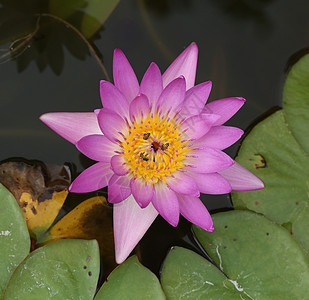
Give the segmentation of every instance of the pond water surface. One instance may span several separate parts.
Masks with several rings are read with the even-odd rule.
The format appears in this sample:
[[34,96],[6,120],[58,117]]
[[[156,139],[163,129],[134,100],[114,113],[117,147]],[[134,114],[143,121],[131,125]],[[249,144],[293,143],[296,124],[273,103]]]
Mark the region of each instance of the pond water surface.
[[[114,47],[123,50],[140,79],[150,63],[155,60],[163,72],[172,60],[187,46],[193,41],[199,46],[199,58],[196,83],[209,80],[213,81],[213,88],[209,101],[227,97],[240,96],[247,99],[245,106],[227,123],[245,129],[259,116],[275,106],[281,105],[282,88],[285,77],[284,69],[290,56],[309,44],[309,2],[305,0],[290,1],[286,0],[233,0],[177,1],[173,0],[147,1],[122,0],[105,23],[103,29],[91,40],[102,57],[109,75],[112,79],[112,59]],[[60,165],[66,162],[75,163],[79,172],[93,163],[79,154],[75,147],[60,137],[39,121],[39,116],[45,112],[60,111],[91,111],[101,106],[99,94],[99,81],[106,78],[93,55],[89,55],[87,48],[74,32],[53,20],[49,20],[46,31],[37,36],[31,41],[30,48],[25,48],[14,61],[3,59],[0,65],[0,161],[12,157],[23,157]],[[143,240],[145,263],[154,271],[158,271],[160,263],[171,245],[182,243],[183,229],[187,231],[188,225],[184,220],[176,230],[158,218]],[[37,13],[37,1],[28,1],[29,7],[20,6],[18,1],[0,1],[0,18],[10,18],[10,14],[19,22],[15,12],[26,10],[30,15]],[[202,200],[211,211],[230,208],[231,204],[227,195],[219,196],[210,196],[202,195]],[[239,144],[227,150],[230,155],[235,156]],[[0,19],[0,34],[4,34],[6,29]],[[9,47],[9,43],[2,43],[2,49]],[[156,260],[152,257],[151,253],[156,253]]]

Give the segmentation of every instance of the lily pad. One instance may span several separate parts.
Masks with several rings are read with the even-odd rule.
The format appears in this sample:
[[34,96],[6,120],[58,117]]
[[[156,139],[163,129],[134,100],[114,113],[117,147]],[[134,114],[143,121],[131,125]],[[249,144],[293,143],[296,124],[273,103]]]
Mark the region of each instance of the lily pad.
[[217,265],[229,278],[238,290],[243,292],[251,299],[306,299],[308,295],[309,277],[309,261],[308,257],[295,239],[290,234],[286,229],[269,220],[263,216],[249,211],[231,211],[213,215],[214,226],[216,229],[214,233],[210,234],[203,230],[195,226],[194,231],[198,239],[204,248]]
[[38,249],[31,253],[15,270],[4,293],[3,300],[20,299],[25,299],[29,300],[36,299],[57,299],[61,300],[66,299],[92,299],[95,293],[99,272],[99,250],[96,240],[89,241],[81,240],[64,240],[49,244]]
[[286,80],[283,93],[283,106],[286,119],[289,126],[295,138],[305,151],[309,155],[309,138],[308,134],[309,122],[309,55],[307,54],[300,59],[292,68],[289,73]]
[[162,300],[166,299],[159,282],[156,276],[146,268],[140,264],[136,256],[133,256],[126,261],[115,269],[110,275],[99,291],[94,300],[115,300],[113,299],[130,300],[132,299],[137,300]]
[[161,280],[162,286],[168,299],[193,299],[220,299],[224,300],[237,299],[250,299],[236,288],[222,272],[207,260],[194,252],[180,247],[176,247],[172,248],[165,261],[162,269]]
[[93,239],[97,239],[100,249],[101,257],[103,265],[103,273],[107,276],[116,266],[114,254],[113,221],[112,223],[112,208],[108,205],[105,197],[101,196],[97,196],[88,199],[82,202],[50,228],[51,229],[36,242],[39,244],[45,244],[62,239],[84,239],[88,240]]
[[306,299],[308,295],[309,277],[309,259],[297,242],[286,229],[261,215],[248,211],[230,211],[213,215],[215,233],[209,233],[194,225],[194,231],[199,241],[210,257],[214,261],[218,268],[196,254],[192,254],[187,250],[177,248],[169,253],[162,270],[161,282],[168,299],[288,299]]
[[24,217],[13,195],[0,183],[0,204],[1,208],[0,213],[0,263],[0,295],[1,295],[13,271],[28,254],[30,249],[30,238]]
[[[308,199],[309,189],[308,181],[309,175],[309,158],[293,137],[285,120],[282,109],[270,116],[255,126],[244,140],[237,156],[236,161],[254,173],[264,181],[265,185],[265,189],[253,191],[232,192],[232,200],[235,208],[240,209],[248,209],[256,212],[261,213],[280,224],[287,226],[293,232],[293,225],[296,220],[305,220],[309,218],[309,214],[304,213],[304,207],[308,205],[309,197]],[[297,234],[298,239],[308,252],[309,234],[305,233],[302,235]],[[300,219],[300,215],[304,216]]]
[[291,230],[295,238],[300,241],[302,245],[309,256],[309,239],[308,235],[309,221],[309,206],[308,201],[305,205],[304,203],[302,210],[295,219],[292,225],[292,229]]

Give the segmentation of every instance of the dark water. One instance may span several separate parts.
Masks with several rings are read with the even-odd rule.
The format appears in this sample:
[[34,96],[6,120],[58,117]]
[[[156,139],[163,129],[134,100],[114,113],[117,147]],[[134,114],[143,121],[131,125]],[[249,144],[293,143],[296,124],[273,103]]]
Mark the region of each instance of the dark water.
[[[281,105],[282,88],[285,78],[284,69],[289,57],[309,44],[309,2],[305,0],[232,0],[178,1],[174,0],[144,1],[122,0],[105,24],[99,39],[94,39],[93,43],[101,54],[110,77],[112,77],[112,57],[114,48],[121,48],[127,56],[140,80],[151,61],[155,61],[163,72],[169,64],[190,42],[195,41],[199,47],[199,58],[196,83],[213,80],[213,89],[210,100],[234,96],[241,96],[247,99],[245,106],[229,123],[244,129],[257,117],[274,106]],[[45,112],[58,111],[90,111],[101,106],[99,95],[99,80],[105,77],[95,58],[89,54],[83,42],[77,38],[75,33],[56,22],[49,20],[49,30],[32,41],[30,48],[25,50],[17,59],[0,63],[0,139],[1,143],[0,160],[18,156],[58,164],[69,162],[75,163],[79,172],[93,162],[83,159],[73,145],[61,138],[39,121],[38,117]],[[150,247],[160,255],[164,256],[169,245],[179,242],[182,226],[186,229],[188,224],[184,222],[177,230],[158,219],[143,241],[146,251]],[[213,210],[230,207],[228,196],[204,196],[203,200],[209,209]],[[14,16],[14,1],[0,1],[0,18],[8,5]],[[43,41],[52,44],[46,54],[42,51],[38,57],[36,46]],[[28,14],[37,13],[37,8],[31,8],[31,2],[35,7],[38,1],[29,1]],[[156,270],[159,264],[145,258],[146,263]],[[237,149],[236,145],[227,151],[234,157]],[[0,34],[7,29],[0,26]],[[0,46],[4,49],[8,47],[8,43]],[[35,57],[41,64],[37,65],[34,61]],[[64,47],[64,43],[68,43],[68,48]],[[16,10],[23,9],[16,5]],[[44,67],[44,59],[48,65]]]

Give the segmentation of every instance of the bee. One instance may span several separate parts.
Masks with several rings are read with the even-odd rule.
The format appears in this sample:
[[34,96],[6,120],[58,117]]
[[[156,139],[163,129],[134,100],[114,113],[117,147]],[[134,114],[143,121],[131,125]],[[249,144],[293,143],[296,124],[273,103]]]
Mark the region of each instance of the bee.
[[167,144],[162,144],[161,146],[161,150],[163,150],[164,151],[165,149],[166,151],[169,145],[169,143],[165,143]]
[[147,161],[150,159],[148,158],[144,155],[144,152],[143,152],[141,153],[140,154],[140,158],[142,158],[142,160]]
[[144,133],[143,135],[143,139],[146,140],[150,137],[150,133]]

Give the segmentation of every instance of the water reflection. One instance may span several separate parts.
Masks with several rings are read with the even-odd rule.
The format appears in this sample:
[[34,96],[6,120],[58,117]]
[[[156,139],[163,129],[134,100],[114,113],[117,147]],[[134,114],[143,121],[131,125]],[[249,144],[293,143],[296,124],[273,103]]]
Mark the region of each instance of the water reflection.
[[[151,61],[156,61],[162,72],[179,52],[192,41],[196,41],[200,51],[197,83],[209,80],[213,80],[213,89],[210,100],[231,96],[242,96],[247,99],[247,103],[229,125],[245,128],[259,115],[281,101],[281,89],[284,78],[283,68],[288,57],[297,50],[308,45],[308,17],[309,1],[301,0],[298,5],[288,0],[277,1],[265,0],[210,0],[206,1],[172,0],[132,0],[122,1],[106,23],[104,32],[100,29],[91,39],[97,46],[96,52],[104,55],[107,69],[111,75],[112,55],[114,48],[119,47],[126,53],[138,75],[143,74]],[[1,160],[13,156],[23,156],[29,159],[37,159],[58,164],[68,161],[75,163],[77,167],[76,174],[94,163],[78,153],[75,147],[53,133],[37,119],[40,114],[51,111],[90,111],[100,106],[99,80],[105,78],[95,59],[89,56],[89,49],[76,33],[57,20],[48,17],[40,19],[40,27],[30,42],[31,48],[23,48],[17,52],[17,60],[0,65],[0,128]],[[1,49],[7,43],[18,40],[13,46],[17,46],[31,33],[35,31],[39,13],[51,13],[48,0],[0,0],[0,39]],[[159,217],[143,239],[141,252],[145,263],[157,272],[168,248],[173,245],[182,245],[183,238],[188,231],[189,224],[180,224],[179,230],[171,227]],[[222,196],[203,196],[203,201],[212,212],[219,209],[232,207],[227,194]],[[80,31],[85,6],[75,8],[77,13],[64,20],[68,21]],[[68,211],[80,201],[70,195],[63,209]],[[236,146],[228,151],[233,156],[237,150]],[[261,31],[262,35],[255,35],[257,28],[266,29]],[[78,1],[74,3],[86,3],[86,0]],[[106,190],[98,192],[106,196]],[[16,73],[16,62],[18,67],[20,73]],[[149,28],[155,32],[156,36],[152,34]]]
[[[267,6],[274,0],[209,0],[212,4],[217,7],[225,13],[231,17],[240,19],[245,20],[253,20],[257,23],[265,25],[270,23],[269,17],[266,11]],[[183,0],[179,1],[171,0],[161,0],[157,1],[151,0],[142,0],[139,2],[144,2],[145,6],[150,10],[162,17],[167,16],[173,11],[177,11],[184,12],[190,10],[191,7],[197,4],[197,1]]]
[[88,39],[89,37],[93,40],[100,38],[99,32],[102,30],[102,24],[107,18],[118,3],[119,0],[114,0],[97,5],[98,12],[94,9],[91,1],[74,2],[73,0],[69,0],[63,3],[58,0],[41,1],[35,0],[25,5],[23,0],[9,1],[2,0],[0,11],[0,44],[11,42],[8,50],[0,56],[2,62],[8,61],[11,57],[16,59],[18,68],[20,72],[25,70],[31,61],[35,61],[38,68],[42,73],[48,65],[58,76],[62,72],[64,64],[64,47],[75,57],[84,61],[91,51],[105,73],[105,77],[109,78],[102,62],[101,55]]
[[160,0],[156,1],[152,0],[142,0],[140,1],[144,2],[146,7],[150,10],[161,16],[165,16],[169,14],[172,10],[187,11],[193,3],[195,1],[185,0]]

